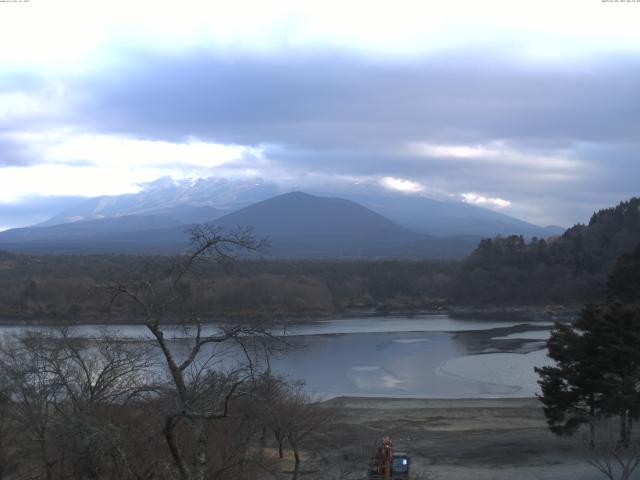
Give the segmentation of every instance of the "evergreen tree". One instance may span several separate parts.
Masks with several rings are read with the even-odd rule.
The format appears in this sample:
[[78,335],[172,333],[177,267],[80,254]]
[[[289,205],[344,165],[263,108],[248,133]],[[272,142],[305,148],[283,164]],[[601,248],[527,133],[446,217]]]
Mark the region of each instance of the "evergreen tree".
[[550,430],[557,435],[573,435],[582,424],[593,424],[593,420],[603,414],[603,400],[605,385],[602,370],[599,340],[591,331],[593,326],[597,323],[598,307],[591,305],[587,305],[575,325],[557,323],[547,344],[549,357],[556,361],[556,365],[535,369],[541,378],[539,382],[542,393],[539,397],[544,406],[544,411]]
[[640,303],[640,245],[638,245],[634,251],[629,253],[623,254],[618,260],[612,272],[609,277],[608,284],[609,297],[610,301],[616,299],[624,303],[631,304],[636,304]]
[[542,393],[540,397],[550,430],[559,435],[571,435],[584,423],[592,426],[591,432],[593,441],[593,423],[598,418],[616,416],[620,418],[620,431],[619,440],[622,445],[628,444],[633,423],[640,417],[640,307],[637,302],[640,278],[637,268],[640,257],[640,247],[631,254],[622,256],[609,278],[609,289],[606,302],[599,305],[587,305],[574,325],[556,324],[547,345],[549,357],[556,361],[556,366],[537,368]]
[[599,357],[599,362],[602,368],[601,374],[603,379],[604,391],[602,406],[604,413],[608,416],[620,416],[620,442],[625,445],[629,442],[633,422],[640,417],[640,309],[635,306],[614,301],[601,308],[597,324],[593,330],[595,336],[601,342],[602,346]]

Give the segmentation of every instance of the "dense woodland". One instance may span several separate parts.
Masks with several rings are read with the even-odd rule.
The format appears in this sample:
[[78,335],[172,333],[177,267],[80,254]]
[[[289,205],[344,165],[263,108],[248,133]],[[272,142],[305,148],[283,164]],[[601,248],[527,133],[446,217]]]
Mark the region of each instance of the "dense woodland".
[[[313,316],[343,313],[356,309],[374,309],[378,311],[416,311],[454,306],[497,307],[511,306],[577,305],[603,296],[607,277],[617,259],[640,244],[640,199],[634,198],[615,207],[595,212],[588,225],[575,225],[559,237],[527,240],[520,236],[499,237],[483,240],[472,254],[461,262],[384,260],[376,261],[236,261],[226,268],[215,262],[200,262],[195,270],[195,274],[183,287],[182,295],[192,304],[210,313],[212,319],[231,316]],[[163,278],[180,257],[107,255],[67,256],[35,256],[0,253],[0,315],[6,319],[24,319],[93,321],[104,320],[108,303],[96,286],[112,283],[123,283],[146,278]],[[111,321],[128,321],[136,316],[127,306],[112,308]]]
[[602,296],[605,288],[607,275],[620,256],[633,250],[640,242],[640,199],[634,198],[613,208],[605,209],[593,214],[588,225],[577,225],[567,230],[561,237],[546,239],[533,239],[527,243],[522,237],[509,237],[483,240],[473,254],[464,261],[457,277],[455,298],[462,298],[473,303],[506,303],[535,304],[540,303],[569,304],[579,304]]

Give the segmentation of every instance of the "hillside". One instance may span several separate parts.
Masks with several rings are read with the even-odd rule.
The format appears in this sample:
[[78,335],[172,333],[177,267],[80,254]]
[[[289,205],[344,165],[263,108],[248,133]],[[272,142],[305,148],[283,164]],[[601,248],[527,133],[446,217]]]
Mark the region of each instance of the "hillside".
[[250,206],[216,220],[215,224],[230,228],[239,225],[251,225],[258,236],[268,236],[271,243],[269,251],[271,256],[283,258],[461,258],[469,253],[477,243],[478,238],[437,238],[413,232],[354,202],[345,199],[313,196],[300,192],[291,192]]
[[48,226],[19,228],[0,232],[0,243],[41,243],[76,240],[93,238],[102,235],[115,235],[142,231],[173,228],[183,224],[171,218],[159,215],[127,215],[129,216],[91,220]]
[[300,237],[307,236],[356,236],[395,235],[399,236],[412,234],[412,233],[388,219],[354,202],[340,198],[320,197],[298,192],[291,192],[262,201],[217,219],[216,224],[231,227],[235,225],[251,225],[258,235],[264,235],[281,237],[290,236]]
[[475,251],[463,262],[458,284],[457,294],[468,301],[487,303],[512,303],[536,301],[558,303],[581,302],[585,299],[595,299],[604,292],[608,274],[620,256],[634,250],[640,243],[640,198],[633,198],[614,207],[601,210],[593,214],[588,225],[579,224],[569,229],[561,236],[549,240],[535,239],[528,243],[520,236],[501,237],[483,240]]

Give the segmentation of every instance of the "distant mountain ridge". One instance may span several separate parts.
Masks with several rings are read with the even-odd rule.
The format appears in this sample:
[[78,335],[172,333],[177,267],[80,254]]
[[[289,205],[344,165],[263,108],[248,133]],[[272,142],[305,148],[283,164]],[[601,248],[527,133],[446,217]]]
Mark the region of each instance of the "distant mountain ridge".
[[547,227],[541,227],[495,211],[460,202],[434,200],[424,197],[399,194],[382,198],[374,195],[360,194],[354,194],[347,197],[387,217],[408,228],[421,233],[440,236],[463,235],[476,235],[484,237],[503,235],[519,234],[528,237],[536,236],[544,238],[549,236],[562,234],[565,228],[553,226]]
[[[357,203],[345,199],[315,196],[300,192],[292,192],[256,203],[214,220],[213,224],[230,229],[251,226],[258,237],[269,236],[271,243],[268,255],[277,258],[461,258],[472,251],[480,238],[474,237],[433,237],[411,231]],[[0,233],[0,249],[37,253],[98,253],[173,254],[185,252],[189,248],[187,232],[189,225],[175,224],[173,219],[154,215],[131,215],[47,226],[11,230]]]
[[[184,224],[208,222],[250,205],[292,191],[260,179],[237,181],[215,178],[175,181],[167,177],[142,185],[141,192],[117,196],[106,196],[91,198],[61,212],[38,226],[49,226],[57,224],[134,215],[160,215]],[[357,188],[327,187],[304,190],[311,194],[326,197],[339,197],[356,202],[384,216],[399,225],[419,233],[440,236],[452,236],[465,235],[488,237],[499,235],[521,234],[530,237],[544,237],[561,234],[565,229],[558,227],[540,227],[495,211],[460,202],[442,201],[419,196],[387,191],[371,186],[358,185]]]
[[171,218],[159,215],[150,215],[146,216],[136,215],[128,215],[126,216],[91,220],[47,226],[11,229],[0,233],[0,242],[30,242],[60,240],[80,239],[105,234],[119,234],[131,232],[174,228],[183,224]]
[[103,196],[91,198],[61,212],[38,226],[49,226],[63,223],[133,215],[160,215],[172,217],[182,223],[199,223],[212,220],[243,207],[281,193],[275,185],[268,184],[259,179],[245,182],[234,182],[224,179],[213,178],[184,181],[175,181],[168,177],[164,177],[152,182],[143,184],[140,192],[115,196]]

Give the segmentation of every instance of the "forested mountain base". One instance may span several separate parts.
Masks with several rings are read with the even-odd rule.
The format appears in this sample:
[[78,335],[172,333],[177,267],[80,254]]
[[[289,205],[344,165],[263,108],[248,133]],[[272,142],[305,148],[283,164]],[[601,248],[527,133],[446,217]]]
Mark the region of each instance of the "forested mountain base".
[[[575,305],[603,298],[608,275],[617,259],[640,244],[640,199],[634,198],[615,207],[595,213],[588,225],[576,225],[559,237],[526,241],[520,236],[500,237],[483,240],[473,254],[462,261],[305,261],[301,260],[259,261],[239,261],[226,270],[213,262],[202,261],[183,292],[190,302],[211,312],[211,319],[228,316],[319,316],[343,313],[355,309],[376,309],[382,311],[417,311],[442,308],[446,306],[503,307],[508,306]],[[35,256],[0,253],[0,319],[35,319],[49,321],[104,321],[108,303],[94,287],[110,283],[124,283],[143,278],[162,278],[179,259],[175,257],[110,255],[79,256]],[[124,306],[114,309],[111,321],[128,321],[131,313]]]

